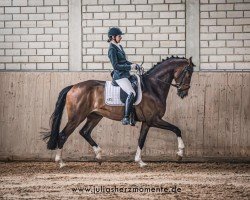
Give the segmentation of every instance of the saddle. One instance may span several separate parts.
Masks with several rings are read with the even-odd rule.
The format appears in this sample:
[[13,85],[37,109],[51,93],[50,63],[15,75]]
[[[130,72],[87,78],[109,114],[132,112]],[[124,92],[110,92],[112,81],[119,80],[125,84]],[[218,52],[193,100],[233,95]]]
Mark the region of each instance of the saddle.
[[[136,93],[136,95],[134,99],[134,103],[135,103],[138,97],[138,81],[136,76],[135,75],[131,75],[128,79],[130,82],[132,86],[132,87]],[[128,95],[121,87],[120,90],[120,99],[122,103],[125,103],[128,96]],[[119,86],[116,82],[115,80],[112,80],[111,84],[116,87],[120,87]]]
[[[105,88],[105,102],[107,105],[114,106],[124,106],[125,103],[128,95],[127,94],[124,90],[121,89],[117,83],[113,80],[111,81],[106,81]],[[141,84],[140,79],[138,75],[132,75],[128,78],[133,88],[136,93],[136,95],[134,101],[134,105],[138,105],[141,102],[142,96]]]

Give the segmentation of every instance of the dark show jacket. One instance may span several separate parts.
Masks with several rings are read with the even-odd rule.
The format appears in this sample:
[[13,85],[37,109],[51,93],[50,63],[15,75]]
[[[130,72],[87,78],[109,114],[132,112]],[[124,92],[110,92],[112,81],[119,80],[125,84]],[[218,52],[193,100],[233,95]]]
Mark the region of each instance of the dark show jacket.
[[110,43],[109,49],[108,52],[108,56],[114,69],[112,73],[113,73],[113,79],[115,80],[123,78],[128,78],[130,77],[130,73],[129,72],[131,69],[131,65],[132,63],[126,60],[126,55],[121,45],[120,44],[121,49],[120,49],[114,44]]

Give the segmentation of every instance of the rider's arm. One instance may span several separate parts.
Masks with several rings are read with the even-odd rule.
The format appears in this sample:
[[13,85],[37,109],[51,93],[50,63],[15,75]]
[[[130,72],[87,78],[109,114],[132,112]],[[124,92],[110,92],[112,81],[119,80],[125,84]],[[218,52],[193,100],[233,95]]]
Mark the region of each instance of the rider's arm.
[[[134,64],[133,63],[127,60],[126,59],[126,64],[130,65]],[[125,55],[125,52],[122,46],[120,45],[121,50],[124,52]]]
[[108,52],[108,56],[114,69],[117,70],[126,71],[130,71],[131,69],[131,64],[133,63],[127,62],[123,64],[119,64],[118,61],[117,57],[116,50],[112,48],[110,48]]

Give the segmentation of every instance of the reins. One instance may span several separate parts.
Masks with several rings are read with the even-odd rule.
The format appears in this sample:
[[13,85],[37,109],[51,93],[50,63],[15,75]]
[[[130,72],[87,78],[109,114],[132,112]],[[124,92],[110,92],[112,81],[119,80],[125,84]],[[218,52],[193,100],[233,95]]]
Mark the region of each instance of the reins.
[[[187,86],[187,88],[186,88],[182,91],[189,89],[190,87],[190,85],[188,84],[183,84],[183,82],[187,72],[189,72],[191,69],[190,65],[186,66],[185,67],[176,79],[179,79],[181,76],[181,80],[180,83],[176,83],[176,84],[169,83],[158,78],[155,79],[157,80],[164,83],[165,84],[172,86],[180,90],[182,86]],[[142,67],[143,61],[141,65],[138,65],[138,66],[137,70],[140,76],[145,75],[147,76],[151,74],[145,73],[144,72],[144,68]]]

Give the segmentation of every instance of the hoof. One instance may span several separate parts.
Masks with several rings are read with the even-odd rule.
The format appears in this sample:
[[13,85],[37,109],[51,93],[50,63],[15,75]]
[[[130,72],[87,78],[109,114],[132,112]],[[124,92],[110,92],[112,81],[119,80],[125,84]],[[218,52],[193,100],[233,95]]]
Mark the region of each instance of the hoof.
[[59,162],[61,160],[60,156],[56,155],[55,160],[55,162]]
[[99,152],[96,156],[97,161],[98,160],[101,160],[102,158],[101,154]]
[[100,165],[101,165],[103,161],[101,159],[97,159],[96,157],[96,162]]
[[62,162],[63,163],[59,163],[59,167],[60,169],[66,166],[66,164]]
[[176,157],[177,157],[177,161],[181,161],[183,157],[177,154]]
[[177,160],[180,161],[182,160],[184,153],[184,149],[179,149],[179,151],[177,153]]
[[102,163],[102,161],[98,161],[98,164],[101,165]]
[[96,155],[95,157],[97,160],[101,160],[102,158],[102,149],[100,147],[96,147],[95,146],[94,151]]
[[147,166],[147,164],[143,162],[139,162],[140,167],[143,168]]

